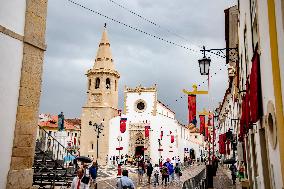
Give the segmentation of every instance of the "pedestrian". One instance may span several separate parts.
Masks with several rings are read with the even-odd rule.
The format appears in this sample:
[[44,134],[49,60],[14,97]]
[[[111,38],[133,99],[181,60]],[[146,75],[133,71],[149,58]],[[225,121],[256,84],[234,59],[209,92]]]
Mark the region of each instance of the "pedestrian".
[[178,181],[180,181],[180,176],[182,176],[182,171],[181,173],[180,165],[177,165],[175,168],[175,173],[177,177]]
[[143,180],[143,176],[145,172],[145,165],[143,161],[144,160],[140,160],[140,162],[138,164],[138,183],[140,184]]
[[154,177],[154,185],[155,187],[158,183],[159,186],[159,181],[160,169],[158,164],[155,164],[154,171],[153,169]]
[[84,175],[84,170],[83,168],[79,168],[77,171],[77,175],[73,180],[71,185],[71,189],[89,189],[89,188],[88,184],[85,184],[82,180],[82,179]]
[[96,162],[93,162],[92,166],[89,168],[89,171],[92,179],[91,183],[91,187],[96,186],[96,181],[98,168]]
[[229,169],[230,169],[233,183],[235,186],[236,182],[237,169],[234,163],[232,163]]
[[122,176],[117,182],[117,188],[120,189],[135,189],[134,183],[133,182],[128,176],[128,170],[123,170],[122,172]]
[[148,182],[150,185],[151,176],[153,171],[153,167],[150,161],[148,159],[147,166],[147,170]]
[[173,164],[172,164],[170,159],[168,158],[167,158],[165,163],[163,164],[167,166],[166,167],[168,168],[169,175],[168,173],[168,179],[167,177],[168,181],[170,176],[172,182],[174,179],[174,169]]
[[169,174],[167,166],[164,164],[161,171],[162,177],[162,185],[164,182],[166,187],[167,186],[168,178],[169,178]]

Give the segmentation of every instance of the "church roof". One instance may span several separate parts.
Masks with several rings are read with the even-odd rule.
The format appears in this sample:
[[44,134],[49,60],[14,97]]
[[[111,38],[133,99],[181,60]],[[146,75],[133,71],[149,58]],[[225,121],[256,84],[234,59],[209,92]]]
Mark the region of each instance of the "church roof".
[[108,37],[106,29],[106,27],[104,27],[104,31],[103,31],[101,40],[99,44],[99,48],[98,48],[96,57],[94,67],[94,69],[107,69],[112,70],[116,69],[114,67],[112,55],[110,47],[110,43]]

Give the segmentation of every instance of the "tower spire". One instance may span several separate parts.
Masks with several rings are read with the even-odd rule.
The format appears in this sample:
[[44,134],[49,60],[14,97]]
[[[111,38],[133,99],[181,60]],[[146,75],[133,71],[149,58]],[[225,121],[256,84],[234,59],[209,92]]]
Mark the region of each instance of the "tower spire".
[[99,68],[103,68],[110,69],[114,70],[114,67],[113,60],[110,48],[110,44],[107,33],[106,28],[106,22],[104,25],[104,29],[102,35],[101,42],[100,40],[99,46],[96,57],[94,67],[95,69]]

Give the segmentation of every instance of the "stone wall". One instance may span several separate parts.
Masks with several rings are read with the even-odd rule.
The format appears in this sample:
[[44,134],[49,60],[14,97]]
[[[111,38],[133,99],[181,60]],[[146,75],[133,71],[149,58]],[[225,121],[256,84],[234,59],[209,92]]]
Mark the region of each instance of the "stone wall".
[[33,172],[32,168],[34,155],[35,141],[37,124],[39,103],[41,93],[42,71],[44,52],[46,48],[45,43],[46,17],[47,13],[47,0],[26,0],[26,10],[25,21],[23,55],[20,84],[18,104],[16,117],[16,121],[12,154],[10,169],[7,179],[7,189],[12,188],[32,188],[32,180]]

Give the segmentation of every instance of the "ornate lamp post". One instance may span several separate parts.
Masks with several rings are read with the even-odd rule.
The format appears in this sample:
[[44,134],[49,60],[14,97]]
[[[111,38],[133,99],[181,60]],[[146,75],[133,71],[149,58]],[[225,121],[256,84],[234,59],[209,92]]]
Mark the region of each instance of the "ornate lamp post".
[[103,123],[98,124],[96,123],[92,124],[92,121],[89,121],[89,125],[94,127],[95,131],[97,134],[97,161],[98,159],[99,149],[98,151],[99,147],[98,142],[99,141],[99,137],[102,131],[104,126],[103,127]]

